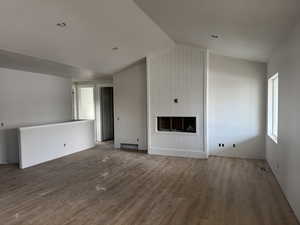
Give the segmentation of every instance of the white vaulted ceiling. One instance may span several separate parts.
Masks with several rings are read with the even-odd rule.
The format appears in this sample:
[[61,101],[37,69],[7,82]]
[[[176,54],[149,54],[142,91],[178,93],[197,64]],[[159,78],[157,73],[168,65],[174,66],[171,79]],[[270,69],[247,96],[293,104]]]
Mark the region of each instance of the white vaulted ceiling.
[[[172,46],[174,43],[136,4],[131,0],[15,0],[1,0],[0,13],[0,49],[11,52],[35,57],[90,70],[97,74],[110,74],[121,69],[155,51]],[[59,27],[55,24],[66,22],[66,27]],[[119,50],[113,50],[111,49],[118,46]]]
[[[141,59],[153,52],[174,46],[174,41],[202,46],[220,54],[258,61],[266,62],[273,48],[278,46],[281,41],[287,37],[299,18],[300,14],[300,0],[134,0],[1,0],[0,15],[0,67],[10,63],[13,68],[24,68],[39,67],[38,71],[51,71],[59,65],[59,71],[51,72],[56,75],[67,73],[72,77],[88,79],[102,75],[111,74]],[[66,22],[66,27],[59,27],[55,24]],[[218,35],[219,39],[213,39],[210,35]],[[16,65],[13,61],[17,61],[21,65]],[[118,46],[118,50],[111,49]]]
[[[138,5],[173,39],[179,42],[194,44],[211,49],[214,52],[228,56],[232,56],[257,61],[267,61],[273,49],[279,45],[282,40],[286,38],[299,20],[300,12],[300,0],[135,0]],[[218,40],[210,37],[214,34],[219,36]]]

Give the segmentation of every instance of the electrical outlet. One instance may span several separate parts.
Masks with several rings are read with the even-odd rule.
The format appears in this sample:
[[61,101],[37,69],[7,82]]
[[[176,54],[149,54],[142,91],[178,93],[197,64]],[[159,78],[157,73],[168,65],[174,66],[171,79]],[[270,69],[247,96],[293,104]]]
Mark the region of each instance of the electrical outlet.
[[66,147],[66,144],[64,144],[64,147]]
[[233,148],[236,148],[236,144],[233,144]]

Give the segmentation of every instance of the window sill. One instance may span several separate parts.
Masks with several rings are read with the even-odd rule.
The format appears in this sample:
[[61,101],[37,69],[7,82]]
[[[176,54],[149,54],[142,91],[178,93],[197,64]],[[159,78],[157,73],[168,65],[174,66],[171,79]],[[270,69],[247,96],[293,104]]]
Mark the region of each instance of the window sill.
[[276,143],[274,144],[278,144],[278,137],[271,135],[268,134],[269,138],[274,142]]

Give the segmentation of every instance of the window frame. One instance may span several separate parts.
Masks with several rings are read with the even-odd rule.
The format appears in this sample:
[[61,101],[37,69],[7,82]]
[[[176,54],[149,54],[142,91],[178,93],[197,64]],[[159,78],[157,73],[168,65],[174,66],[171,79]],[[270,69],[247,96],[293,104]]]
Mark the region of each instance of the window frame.
[[[268,116],[267,133],[270,138],[277,144],[278,142],[278,123],[279,95],[279,75],[277,72],[275,75],[271,76],[268,80],[268,102],[267,106]],[[277,82],[277,91],[275,87],[276,83],[274,82]]]

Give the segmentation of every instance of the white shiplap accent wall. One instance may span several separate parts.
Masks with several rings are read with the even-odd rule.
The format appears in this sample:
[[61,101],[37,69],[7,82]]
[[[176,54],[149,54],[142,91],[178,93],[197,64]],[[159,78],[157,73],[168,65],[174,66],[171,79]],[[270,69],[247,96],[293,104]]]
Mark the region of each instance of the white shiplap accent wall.
[[[155,154],[181,156],[202,158],[207,156],[205,149],[205,113],[206,109],[205,105],[206,91],[206,59],[207,55],[205,50],[195,47],[182,45],[179,45],[167,51],[154,55],[148,56],[147,61],[148,71],[147,75],[148,91],[148,148],[150,154]],[[157,132],[157,116],[197,116],[197,134]],[[177,97],[179,101],[176,105],[173,100]]]

